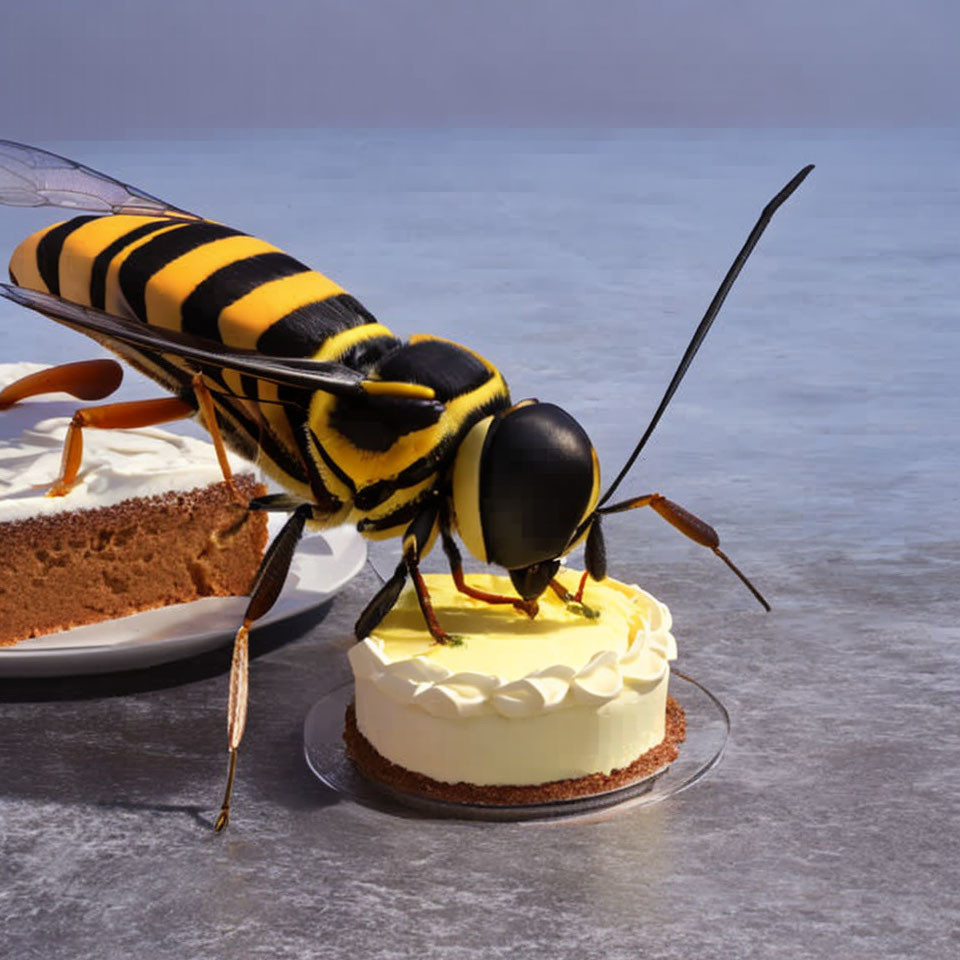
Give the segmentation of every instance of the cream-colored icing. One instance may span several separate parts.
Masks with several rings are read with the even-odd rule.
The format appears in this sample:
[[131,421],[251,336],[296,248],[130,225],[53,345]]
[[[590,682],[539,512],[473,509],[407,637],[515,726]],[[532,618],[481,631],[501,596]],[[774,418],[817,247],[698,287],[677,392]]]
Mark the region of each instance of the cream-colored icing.
[[[60,473],[63,445],[73,410],[92,404],[60,393],[29,398],[0,413],[0,523],[20,520],[30,517],[110,506],[135,497],[147,497],[171,491],[190,491],[220,481],[222,476],[212,444],[156,428],[129,430],[84,429],[82,466],[77,485],[64,497],[49,497],[45,494]],[[38,363],[0,364],[0,388],[45,366]],[[237,457],[230,457],[233,470],[251,472],[252,466]]]
[[[662,740],[670,660],[677,656],[668,608],[643,590],[609,581],[588,586],[585,601],[600,609],[600,618],[590,621],[571,611],[550,591],[541,598],[538,619],[530,621],[509,607],[493,607],[457,594],[449,577],[429,576],[427,580],[440,621],[449,631],[465,635],[463,646],[434,645],[423,627],[412,591],[403,594],[396,608],[371,637],[352,648],[349,655],[356,681],[356,711],[359,730],[383,756],[402,766],[441,781],[486,784],[540,783],[622,768]],[[471,577],[471,584],[492,592],[510,592],[506,577]],[[571,588],[578,578],[566,570],[559,577]]]

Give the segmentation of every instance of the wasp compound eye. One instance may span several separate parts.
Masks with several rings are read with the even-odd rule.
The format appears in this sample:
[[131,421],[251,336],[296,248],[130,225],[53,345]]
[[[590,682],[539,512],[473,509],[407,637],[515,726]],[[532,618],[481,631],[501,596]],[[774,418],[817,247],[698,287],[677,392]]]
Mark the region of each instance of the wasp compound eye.
[[526,567],[561,556],[566,550],[575,531],[590,507],[595,491],[595,460],[591,443],[582,427],[567,413],[553,404],[535,403],[514,408],[507,415],[495,420],[488,431],[481,456],[479,479],[479,509],[487,560],[512,570]]

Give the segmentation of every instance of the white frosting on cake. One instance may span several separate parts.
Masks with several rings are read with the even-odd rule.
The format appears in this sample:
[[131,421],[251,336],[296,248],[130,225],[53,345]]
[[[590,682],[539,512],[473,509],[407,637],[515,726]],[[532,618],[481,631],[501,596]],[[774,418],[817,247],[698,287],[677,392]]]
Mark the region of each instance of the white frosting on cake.
[[[407,592],[375,634],[349,650],[356,683],[356,714],[358,729],[382,756],[405,768],[442,782],[507,785],[535,784],[622,769],[664,739],[669,662],[677,656],[668,608],[646,592],[611,581],[590,585],[584,600],[600,609],[600,618],[591,621],[568,610],[550,590],[540,599],[541,613],[532,622],[508,607],[493,607],[457,594],[449,577],[426,577],[440,622],[466,638],[462,647],[433,644],[422,624],[414,631],[418,611],[412,590]],[[472,585],[501,594],[511,590],[507,578],[471,577]],[[564,570],[559,579],[574,588],[578,577]]]
[[[83,435],[83,460],[77,485],[65,497],[46,497],[46,492],[60,474],[64,442],[72,413],[80,407],[112,402],[108,400],[91,403],[61,393],[29,398],[0,412],[0,523],[21,520],[29,517],[111,506],[128,499],[201,488],[223,479],[212,444],[156,428],[129,430],[84,429]],[[0,364],[0,388],[40,369],[45,365],[29,363]],[[253,466],[231,455],[231,465],[236,472],[253,472]]]

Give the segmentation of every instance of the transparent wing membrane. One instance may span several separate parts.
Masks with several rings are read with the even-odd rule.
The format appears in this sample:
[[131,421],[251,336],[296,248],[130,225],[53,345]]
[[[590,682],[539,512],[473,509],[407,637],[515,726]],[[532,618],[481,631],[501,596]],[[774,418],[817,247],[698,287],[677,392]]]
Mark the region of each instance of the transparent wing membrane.
[[7,140],[0,140],[0,203],[13,206],[32,207],[49,206],[102,213],[165,216],[179,218],[200,219],[195,215],[165,202],[139,189],[53,153]]

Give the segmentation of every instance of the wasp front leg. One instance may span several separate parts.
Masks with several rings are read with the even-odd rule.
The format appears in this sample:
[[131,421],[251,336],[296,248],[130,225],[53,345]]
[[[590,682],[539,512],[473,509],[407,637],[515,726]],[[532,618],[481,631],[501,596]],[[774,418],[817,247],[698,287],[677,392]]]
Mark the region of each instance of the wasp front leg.
[[202,374],[195,374],[192,381],[192,386],[199,410],[203,418],[203,423],[207,430],[213,443],[218,461],[225,482],[235,500],[245,506],[247,502],[234,483],[232,470],[229,463],[225,447],[219,427],[212,395],[204,382]]
[[403,557],[390,579],[385,583],[363,611],[355,626],[355,636],[361,640],[368,636],[391,610],[405,585],[407,575],[411,578],[427,628],[435,641],[442,644],[457,645],[463,642],[461,637],[445,632],[438,622],[428,589],[419,568],[419,560],[426,554],[436,535],[439,518],[439,504],[437,498],[432,498],[406,529],[402,542]]
[[589,571],[584,571],[579,581],[578,587],[575,593],[570,593],[564,585],[556,578],[550,581],[550,587],[571,612],[589,619],[597,619],[600,615],[600,611],[583,603],[583,594]]
[[472,598],[491,604],[509,604],[532,619],[536,617],[539,608],[536,600],[525,600],[521,598],[492,594],[472,587],[466,583],[462,565],[462,557],[451,532],[449,520],[446,510],[441,513],[440,533],[443,549],[449,563],[453,579],[458,591]]

